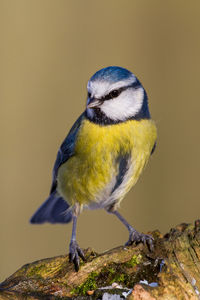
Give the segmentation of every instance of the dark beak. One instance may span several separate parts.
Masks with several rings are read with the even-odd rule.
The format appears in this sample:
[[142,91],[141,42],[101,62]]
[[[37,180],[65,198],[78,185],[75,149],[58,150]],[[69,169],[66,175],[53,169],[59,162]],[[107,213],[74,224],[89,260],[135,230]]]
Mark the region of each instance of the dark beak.
[[101,100],[95,98],[91,98],[87,106],[87,108],[96,108],[100,106],[101,106],[102,102]]

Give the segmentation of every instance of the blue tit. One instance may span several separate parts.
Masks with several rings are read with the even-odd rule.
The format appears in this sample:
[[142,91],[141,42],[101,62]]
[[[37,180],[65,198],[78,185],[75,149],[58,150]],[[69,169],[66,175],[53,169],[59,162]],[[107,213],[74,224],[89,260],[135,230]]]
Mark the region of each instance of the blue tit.
[[79,257],[85,260],[84,254],[76,240],[77,217],[83,209],[104,209],[108,212],[115,215],[127,228],[129,232],[129,239],[125,245],[130,245],[134,243],[146,243],[151,250],[153,246],[153,239],[150,235],[146,235],[138,232],[126,221],[118,211],[119,205],[126,194],[137,181],[156,145],[157,132],[155,124],[152,120],[149,112],[147,95],[142,85],[133,73],[122,67],[110,66],[97,71],[89,80],[87,88],[88,92],[86,108],[73,126],[59,149],[53,170],[53,179],[49,197],[34,214],[31,219],[30,223],[68,223],[73,221],[71,241],[69,247],[69,260],[74,263],[76,272],[78,271],[80,261]]

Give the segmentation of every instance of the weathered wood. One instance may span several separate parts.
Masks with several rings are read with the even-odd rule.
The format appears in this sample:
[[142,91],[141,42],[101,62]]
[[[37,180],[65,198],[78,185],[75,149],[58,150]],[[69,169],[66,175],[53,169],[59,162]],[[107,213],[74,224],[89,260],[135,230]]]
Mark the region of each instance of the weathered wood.
[[[136,246],[124,247],[119,247],[98,255],[94,250],[90,249],[84,250],[87,260],[86,264],[82,262],[78,274],[74,270],[73,265],[69,263],[68,256],[61,256],[45,259],[25,265],[2,283],[0,285],[0,299],[67,299],[71,298],[78,299],[108,299],[108,294],[119,294],[121,298],[126,297],[131,300],[148,299],[152,300],[157,299],[165,300],[176,299],[200,299],[200,221],[196,221],[194,225],[188,224],[181,224],[163,236],[157,230],[151,233],[155,240],[155,248],[153,252],[149,252],[146,246],[140,244]],[[102,289],[102,287],[110,287],[107,289]]]

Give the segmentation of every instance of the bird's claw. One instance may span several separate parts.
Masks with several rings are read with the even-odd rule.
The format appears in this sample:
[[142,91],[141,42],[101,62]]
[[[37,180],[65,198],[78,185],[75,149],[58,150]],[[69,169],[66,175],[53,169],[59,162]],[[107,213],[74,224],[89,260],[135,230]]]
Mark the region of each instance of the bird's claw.
[[78,272],[80,264],[80,261],[79,257],[81,257],[83,261],[86,261],[83,251],[79,246],[76,241],[72,241],[70,242],[69,251],[69,261],[74,263],[75,271]]
[[125,245],[125,246],[129,246],[133,244],[137,244],[142,243],[147,245],[150,251],[153,251],[154,249],[154,245],[153,241],[154,241],[153,237],[150,235],[145,234],[137,232],[135,229],[132,229],[130,232],[129,239]]

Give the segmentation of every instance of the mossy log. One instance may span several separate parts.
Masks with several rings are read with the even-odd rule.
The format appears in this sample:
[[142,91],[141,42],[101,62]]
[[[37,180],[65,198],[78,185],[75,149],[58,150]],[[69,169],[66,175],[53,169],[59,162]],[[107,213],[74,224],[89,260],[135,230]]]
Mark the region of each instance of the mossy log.
[[60,256],[52,258],[48,258],[25,265],[2,283],[0,285],[0,299],[104,299],[121,299],[126,298],[131,300],[148,299],[152,300],[157,299],[163,300],[178,299],[200,299],[200,221],[198,220],[194,225],[188,224],[181,224],[174,228],[168,233],[163,236],[159,231],[151,232],[155,241],[155,248],[153,252],[150,252],[147,247],[141,244],[135,246],[123,247],[123,246],[98,254],[90,248],[84,251],[87,261],[82,263],[79,272],[75,272],[72,264],[69,263],[68,256]]

